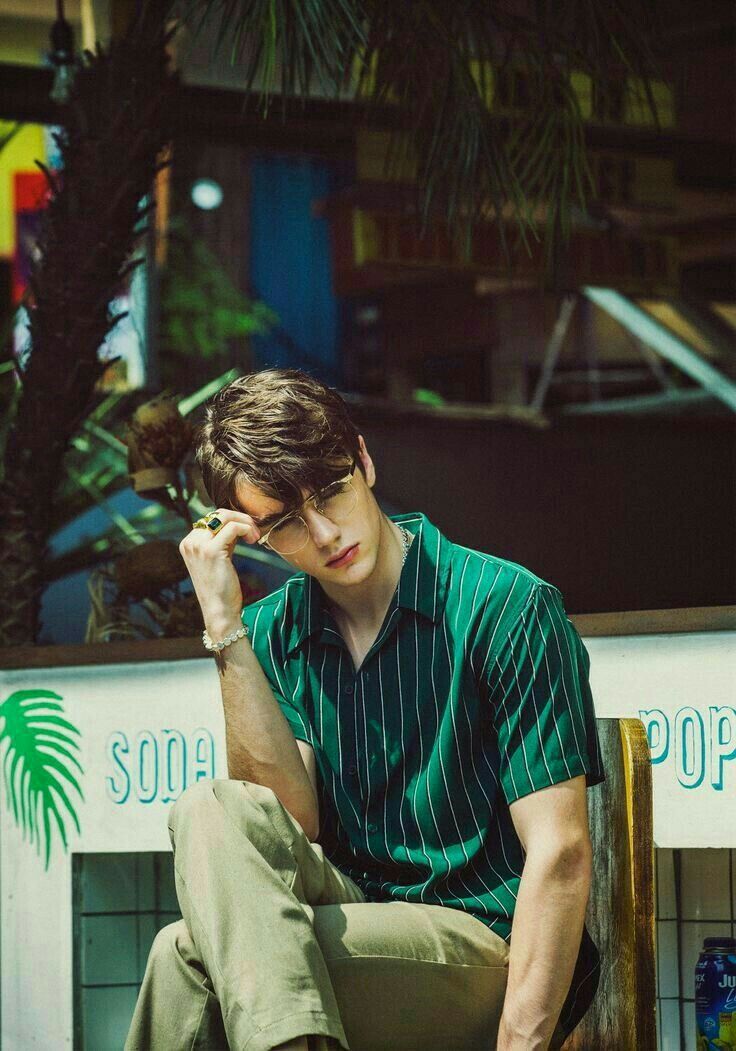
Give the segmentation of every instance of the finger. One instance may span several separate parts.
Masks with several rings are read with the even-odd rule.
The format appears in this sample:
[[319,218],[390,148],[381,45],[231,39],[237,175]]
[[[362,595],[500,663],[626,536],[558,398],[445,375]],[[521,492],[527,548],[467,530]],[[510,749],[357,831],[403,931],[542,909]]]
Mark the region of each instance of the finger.
[[259,529],[252,521],[242,522],[234,520],[228,522],[214,534],[209,537],[204,537],[203,541],[208,541],[204,546],[205,552],[213,550],[212,545],[218,540],[220,548],[224,545],[229,547],[239,539],[243,539],[249,543],[254,543],[262,536]]
[[[216,517],[220,522],[239,521],[253,521],[246,513],[236,511],[230,508],[216,508],[215,510],[207,513],[210,517]],[[206,515],[197,520],[202,523]]]
[[220,538],[225,534],[225,544],[232,543],[240,537],[250,543],[254,543],[261,537],[261,532],[258,526],[245,515],[246,521],[230,520],[215,533],[207,528],[193,528],[181,541],[179,548],[182,554],[190,552],[205,553],[214,553],[221,545],[215,547],[211,546],[216,538]]
[[[247,524],[251,524],[258,528],[250,515],[227,508],[219,508],[210,514],[217,518],[222,523],[239,522]],[[206,531],[216,535],[216,533],[206,525],[203,527],[197,524],[196,529],[202,532]],[[203,519],[199,519],[198,522],[203,522]]]

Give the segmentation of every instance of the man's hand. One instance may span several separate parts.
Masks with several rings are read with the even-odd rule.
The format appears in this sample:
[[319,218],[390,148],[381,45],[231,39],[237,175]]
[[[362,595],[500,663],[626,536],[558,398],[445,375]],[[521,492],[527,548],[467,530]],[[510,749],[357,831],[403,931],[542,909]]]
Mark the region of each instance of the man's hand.
[[229,509],[218,509],[216,513],[218,518],[226,524],[215,535],[208,529],[194,528],[184,537],[178,548],[188,569],[203,615],[205,626],[213,639],[218,639],[239,625],[243,603],[240,581],[232,561],[232,554],[237,541],[241,539],[248,543],[254,543],[262,536],[259,528],[249,515]]

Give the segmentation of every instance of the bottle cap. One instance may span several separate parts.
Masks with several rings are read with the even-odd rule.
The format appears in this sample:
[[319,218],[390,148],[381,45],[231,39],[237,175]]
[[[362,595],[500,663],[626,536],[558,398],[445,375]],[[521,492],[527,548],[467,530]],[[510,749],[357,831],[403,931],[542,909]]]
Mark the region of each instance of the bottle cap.
[[707,949],[716,946],[725,948],[731,950],[736,949],[736,938],[725,936],[721,937],[717,936],[712,936],[704,938],[703,947]]

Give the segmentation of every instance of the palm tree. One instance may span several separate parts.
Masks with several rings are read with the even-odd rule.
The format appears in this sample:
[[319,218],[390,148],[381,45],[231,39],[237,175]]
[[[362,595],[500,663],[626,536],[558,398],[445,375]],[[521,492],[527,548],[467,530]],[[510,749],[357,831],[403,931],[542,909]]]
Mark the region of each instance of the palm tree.
[[638,106],[648,106],[658,126],[652,81],[658,72],[653,43],[659,38],[655,4],[634,0],[414,0],[284,0],[180,0],[175,8],[197,36],[203,27],[214,27],[216,51],[227,43],[230,61],[242,68],[246,90],[258,85],[265,114],[275,90],[283,100],[312,93],[358,100],[393,124],[395,133],[388,167],[410,165],[416,174],[417,210],[425,224],[431,214],[444,216],[450,231],[468,250],[476,222],[495,219],[504,251],[509,227],[528,246],[527,234],[539,237],[535,213],[542,213],[547,279],[553,278],[555,257],[564,248],[576,208],[584,212],[592,184],[586,153],[580,85],[590,86],[598,114],[613,113],[621,104],[621,91],[635,92]]
[[137,260],[131,260],[146,210],[141,204],[149,193],[161,151],[169,138],[170,112],[176,81],[168,68],[167,35],[153,5],[146,8],[108,49],[86,54],[77,73],[58,143],[61,156],[61,175],[46,173],[50,189],[50,200],[30,282],[29,317],[32,350],[23,369],[16,369],[21,388],[6,439],[0,500],[0,643],[7,645],[34,642],[38,632],[43,563],[46,558],[53,497],[63,475],[62,462],[71,440],[90,408],[96,382],[110,362],[101,362],[97,352],[118,319],[108,307]]
[[[32,351],[24,373],[17,414],[8,435],[0,502],[0,643],[16,644],[35,640],[52,502],[66,448],[89,407],[101,368],[97,351],[115,321],[107,311],[130,257],[141,215],[140,203],[151,187],[157,156],[169,137],[174,80],[166,65],[163,17],[173,13],[197,33],[203,25],[216,26],[218,44],[229,43],[231,59],[242,66],[246,88],[258,87],[265,116],[272,93],[279,89],[285,112],[289,97],[318,93],[357,100],[356,118],[378,106],[394,129],[395,161],[415,167],[419,214],[425,223],[439,213],[467,247],[477,221],[495,219],[505,247],[507,228],[513,228],[524,243],[537,234],[537,215],[541,209],[549,275],[568,233],[575,208],[584,209],[590,178],[586,158],[583,115],[572,77],[588,77],[603,109],[623,82],[639,83],[657,122],[651,80],[654,74],[652,5],[635,0],[497,0],[170,0],[146,5],[123,37],[86,58],[75,82],[62,138],[63,182],[53,182],[47,227],[33,279],[30,318]],[[526,105],[495,118],[511,74],[522,76]]]

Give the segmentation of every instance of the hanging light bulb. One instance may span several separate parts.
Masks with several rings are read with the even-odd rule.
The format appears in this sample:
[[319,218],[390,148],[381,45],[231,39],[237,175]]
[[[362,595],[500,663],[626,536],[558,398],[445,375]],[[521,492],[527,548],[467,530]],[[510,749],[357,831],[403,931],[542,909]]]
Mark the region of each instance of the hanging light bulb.
[[58,104],[65,104],[68,100],[75,71],[75,57],[74,34],[71,24],[64,18],[64,9],[63,0],[57,0],[57,18],[52,26],[50,36],[51,48],[49,58],[55,71],[53,86],[50,95],[51,99]]
[[223,198],[223,190],[219,183],[212,179],[208,178],[200,178],[195,181],[191,188],[191,198],[195,205],[200,209],[209,211],[217,208],[221,205]]

